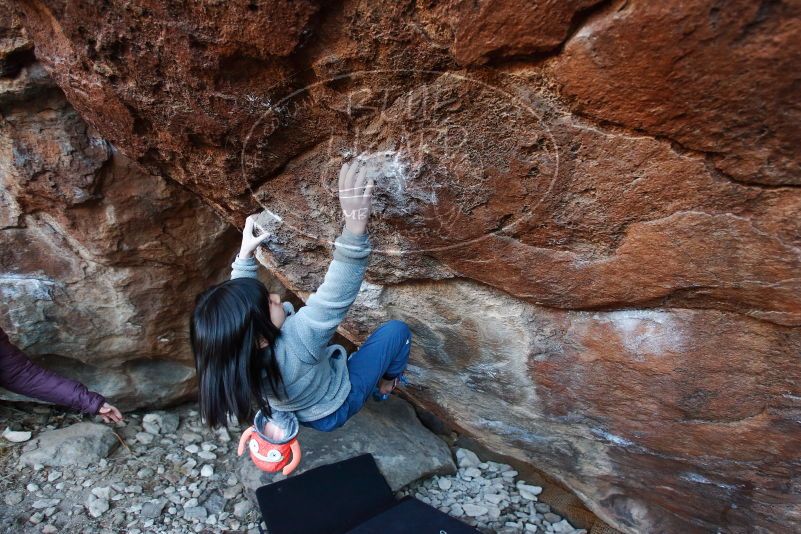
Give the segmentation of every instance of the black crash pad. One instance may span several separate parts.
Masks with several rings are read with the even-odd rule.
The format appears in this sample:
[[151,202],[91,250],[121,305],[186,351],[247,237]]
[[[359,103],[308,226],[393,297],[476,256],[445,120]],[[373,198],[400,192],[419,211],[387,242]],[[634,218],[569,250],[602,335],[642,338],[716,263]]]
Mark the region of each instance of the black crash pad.
[[374,459],[369,453],[343,461],[318,467],[284,480],[260,487],[256,492],[263,519],[269,534],[343,534],[374,516],[383,512],[397,503],[386,481],[379,471]]

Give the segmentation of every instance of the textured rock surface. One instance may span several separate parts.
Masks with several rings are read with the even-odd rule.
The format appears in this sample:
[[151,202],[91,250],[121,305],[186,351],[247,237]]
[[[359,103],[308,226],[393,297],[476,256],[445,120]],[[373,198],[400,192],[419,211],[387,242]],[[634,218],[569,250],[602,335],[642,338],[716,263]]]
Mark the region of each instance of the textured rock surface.
[[36,51],[82,117],[148,171],[180,181],[233,222],[264,206],[285,220],[279,228],[267,214],[261,224],[276,230],[261,258],[290,287],[303,293],[319,284],[339,225],[333,183],[343,153],[388,151],[386,180],[379,185],[372,234],[377,249],[363,294],[343,332],[358,342],[381,319],[400,316],[412,323],[416,342],[412,358],[421,387],[413,396],[491,446],[539,464],[574,489],[602,518],[627,531],[781,530],[799,520],[798,465],[801,327],[801,246],[797,91],[800,68],[797,2],[539,2],[240,2],[166,7],[156,2],[95,4],[40,1],[16,2],[37,45]]
[[[373,455],[379,468],[394,492],[408,484],[436,474],[445,475],[454,474],[456,470],[447,444],[423,426],[417,418],[412,407],[406,401],[394,397],[379,406],[370,400],[364,409],[340,429],[331,433],[325,433],[302,427],[297,438],[302,448],[302,462],[290,477],[320,466],[340,461],[362,454],[369,453]],[[238,478],[254,497],[255,490],[265,484],[286,478],[283,474],[264,473],[255,466],[246,452],[242,457]]]
[[68,427],[43,432],[32,441],[24,446],[20,459],[21,463],[32,466],[37,464],[47,466],[80,466],[85,467],[107,457],[112,450],[119,444],[114,432],[111,428],[105,425],[92,423],[78,423]]
[[186,316],[196,294],[221,273],[237,244],[236,232],[192,194],[158,176],[147,173],[118,153],[80,118],[32,55],[17,52],[30,49],[30,43],[17,28],[6,28],[0,40],[0,55],[5,58],[4,77],[0,78],[0,185],[0,323],[15,343],[46,366],[85,382],[89,387],[108,396],[123,408],[176,401],[194,392],[194,367],[187,342]]

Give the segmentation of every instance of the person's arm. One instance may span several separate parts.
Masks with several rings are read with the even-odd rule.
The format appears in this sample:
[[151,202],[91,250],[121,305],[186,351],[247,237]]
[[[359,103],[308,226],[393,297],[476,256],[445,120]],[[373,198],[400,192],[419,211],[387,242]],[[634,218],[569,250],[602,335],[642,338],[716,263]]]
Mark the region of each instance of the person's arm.
[[45,369],[33,363],[23,352],[10,342],[5,332],[0,328],[0,386],[13,392],[64,406],[93,415],[98,413],[107,401],[102,395],[90,391],[81,383],[67,378]]
[[315,361],[323,355],[323,350],[346,315],[357,295],[366,271],[371,250],[366,229],[370,212],[372,192],[374,185],[373,180],[368,178],[369,162],[358,157],[355,161],[343,165],[339,178],[339,197],[345,220],[345,228],[335,243],[334,256],[323,281],[315,293],[308,298],[305,305],[286,321],[281,333],[298,340],[306,347],[308,356]]
[[329,342],[357,296],[367,268],[371,249],[367,234],[357,235],[345,229],[335,243],[334,257],[329,266],[323,282],[307,300],[306,305],[302,307],[292,316],[288,317],[282,328],[282,334],[300,341],[306,348],[311,359],[316,360],[321,356],[322,350]]

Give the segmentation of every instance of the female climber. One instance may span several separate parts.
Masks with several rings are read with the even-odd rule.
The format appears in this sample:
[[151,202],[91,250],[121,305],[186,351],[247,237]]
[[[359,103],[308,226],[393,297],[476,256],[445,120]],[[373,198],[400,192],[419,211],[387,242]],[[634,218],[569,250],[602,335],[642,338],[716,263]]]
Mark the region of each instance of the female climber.
[[198,296],[190,324],[190,335],[199,381],[199,399],[202,418],[211,427],[224,426],[230,415],[242,422],[252,420],[255,405],[265,415],[272,411],[294,412],[300,424],[322,431],[330,431],[339,427],[360,410],[371,394],[380,400],[386,398],[400,380],[409,356],[411,333],[405,323],[395,320],[384,323],[369,336],[361,347],[349,357],[342,346],[328,343],[356,297],[366,270],[371,249],[367,233],[374,179],[368,179],[370,161],[357,157],[342,166],[339,176],[339,199],[345,223],[342,233],[335,241],[333,257],[323,282],[296,313],[290,303],[281,303],[277,294],[270,294],[257,277],[258,265],[252,254],[269,234],[254,235],[254,217],[247,217],[240,251],[232,266],[231,279],[209,289]]

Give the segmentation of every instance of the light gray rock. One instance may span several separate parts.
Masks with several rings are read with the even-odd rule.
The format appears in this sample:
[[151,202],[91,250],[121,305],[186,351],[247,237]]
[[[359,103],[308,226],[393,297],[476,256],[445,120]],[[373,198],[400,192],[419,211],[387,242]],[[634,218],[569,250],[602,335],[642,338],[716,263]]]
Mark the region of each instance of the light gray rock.
[[549,523],[554,524],[552,523],[557,523],[563,519],[558,515],[550,512],[544,514],[544,520]]
[[91,490],[91,493],[99,499],[109,500],[111,492],[111,487],[96,487]]
[[23,498],[23,494],[20,492],[9,492],[5,494],[4,499],[5,504],[9,506],[14,506],[22,502]]
[[201,506],[195,506],[193,507],[185,507],[183,516],[185,520],[189,521],[196,520],[202,522],[206,520],[208,514],[206,509]]
[[[405,401],[393,396],[389,400],[379,403],[368,401],[367,405],[341,428],[327,433],[301,427],[298,439],[303,451],[303,458],[299,466],[290,477],[318,466],[332,463],[364,453],[371,453],[393,491],[422,478],[437,474],[450,475],[456,472],[447,444],[421,424],[412,407]],[[240,461],[239,477],[242,484],[252,492],[260,486],[286,478],[281,474],[268,474],[255,467],[246,453]]]
[[482,475],[481,471],[477,468],[473,467],[469,467],[465,469],[464,470],[463,475],[467,477],[474,478],[480,478]]
[[212,491],[209,495],[203,502],[203,505],[207,510],[209,514],[216,515],[221,517],[226,504],[227,499],[218,491]]
[[182,440],[188,443],[194,443],[198,442],[202,440],[202,438],[199,434],[192,432],[185,432],[181,434],[181,436]]
[[37,510],[41,510],[55,506],[59,504],[60,500],[58,499],[40,499],[35,501],[32,505],[33,508]]
[[161,423],[162,419],[160,415],[155,413],[149,413],[143,416],[142,425],[145,431],[151,434],[157,435],[161,433]]
[[253,506],[250,501],[244,500],[235,504],[234,509],[234,516],[240,519],[244,519]]
[[108,426],[92,423],[78,423],[71,426],[42,433],[23,447],[23,452],[20,457],[20,463],[32,466],[36,464],[52,466],[87,466],[97,463],[101,459],[106,457],[119,443],[114,433]]
[[144,479],[148,479],[154,476],[155,473],[153,469],[146,467],[147,468],[140,469],[137,473],[137,478]]
[[106,499],[99,498],[93,494],[90,494],[86,502],[85,506],[90,516],[94,518],[98,518],[110,509],[109,501]]
[[562,534],[572,533],[574,530],[571,524],[567,520],[563,519],[561,521],[552,524],[553,530],[554,532]]
[[140,443],[147,445],[151,444],[155,438],[153,434],[146,432],[138,432],[136,435],[136,440]]
[[551,509],[549,505],[545,503],[537,502],[539,503],[535,503],[535,509],[538,513],[543,514],[547,513],[551,511]]
[[165,499],[159,499],[155,500],[149,501],[143,504],[140,514],[143,518],[150,519],[155,519],[161,516],[163,512],[165,506],[168,501]]
[[457,463],[459,468],[475,467],[479,465],[481,462],[477,455],[468,449],[461,448],[456,450],[456,455]]
[[467,516],[473,517],[477,517],[485,515],[488,513],[488,508],[484,506],[470,503],[463,503],[462,508]]
[[529,485],[519,482],[517,485],[518,492],[522,498],[532,501],[537,501],[537,496],[541,494],[543,490],[542,487],[537,486]]
[[237,483],[232,486],[226,487],[223,491],[223,497],[227,500],[232,499],[238,495],[242,490],[242,485]]

